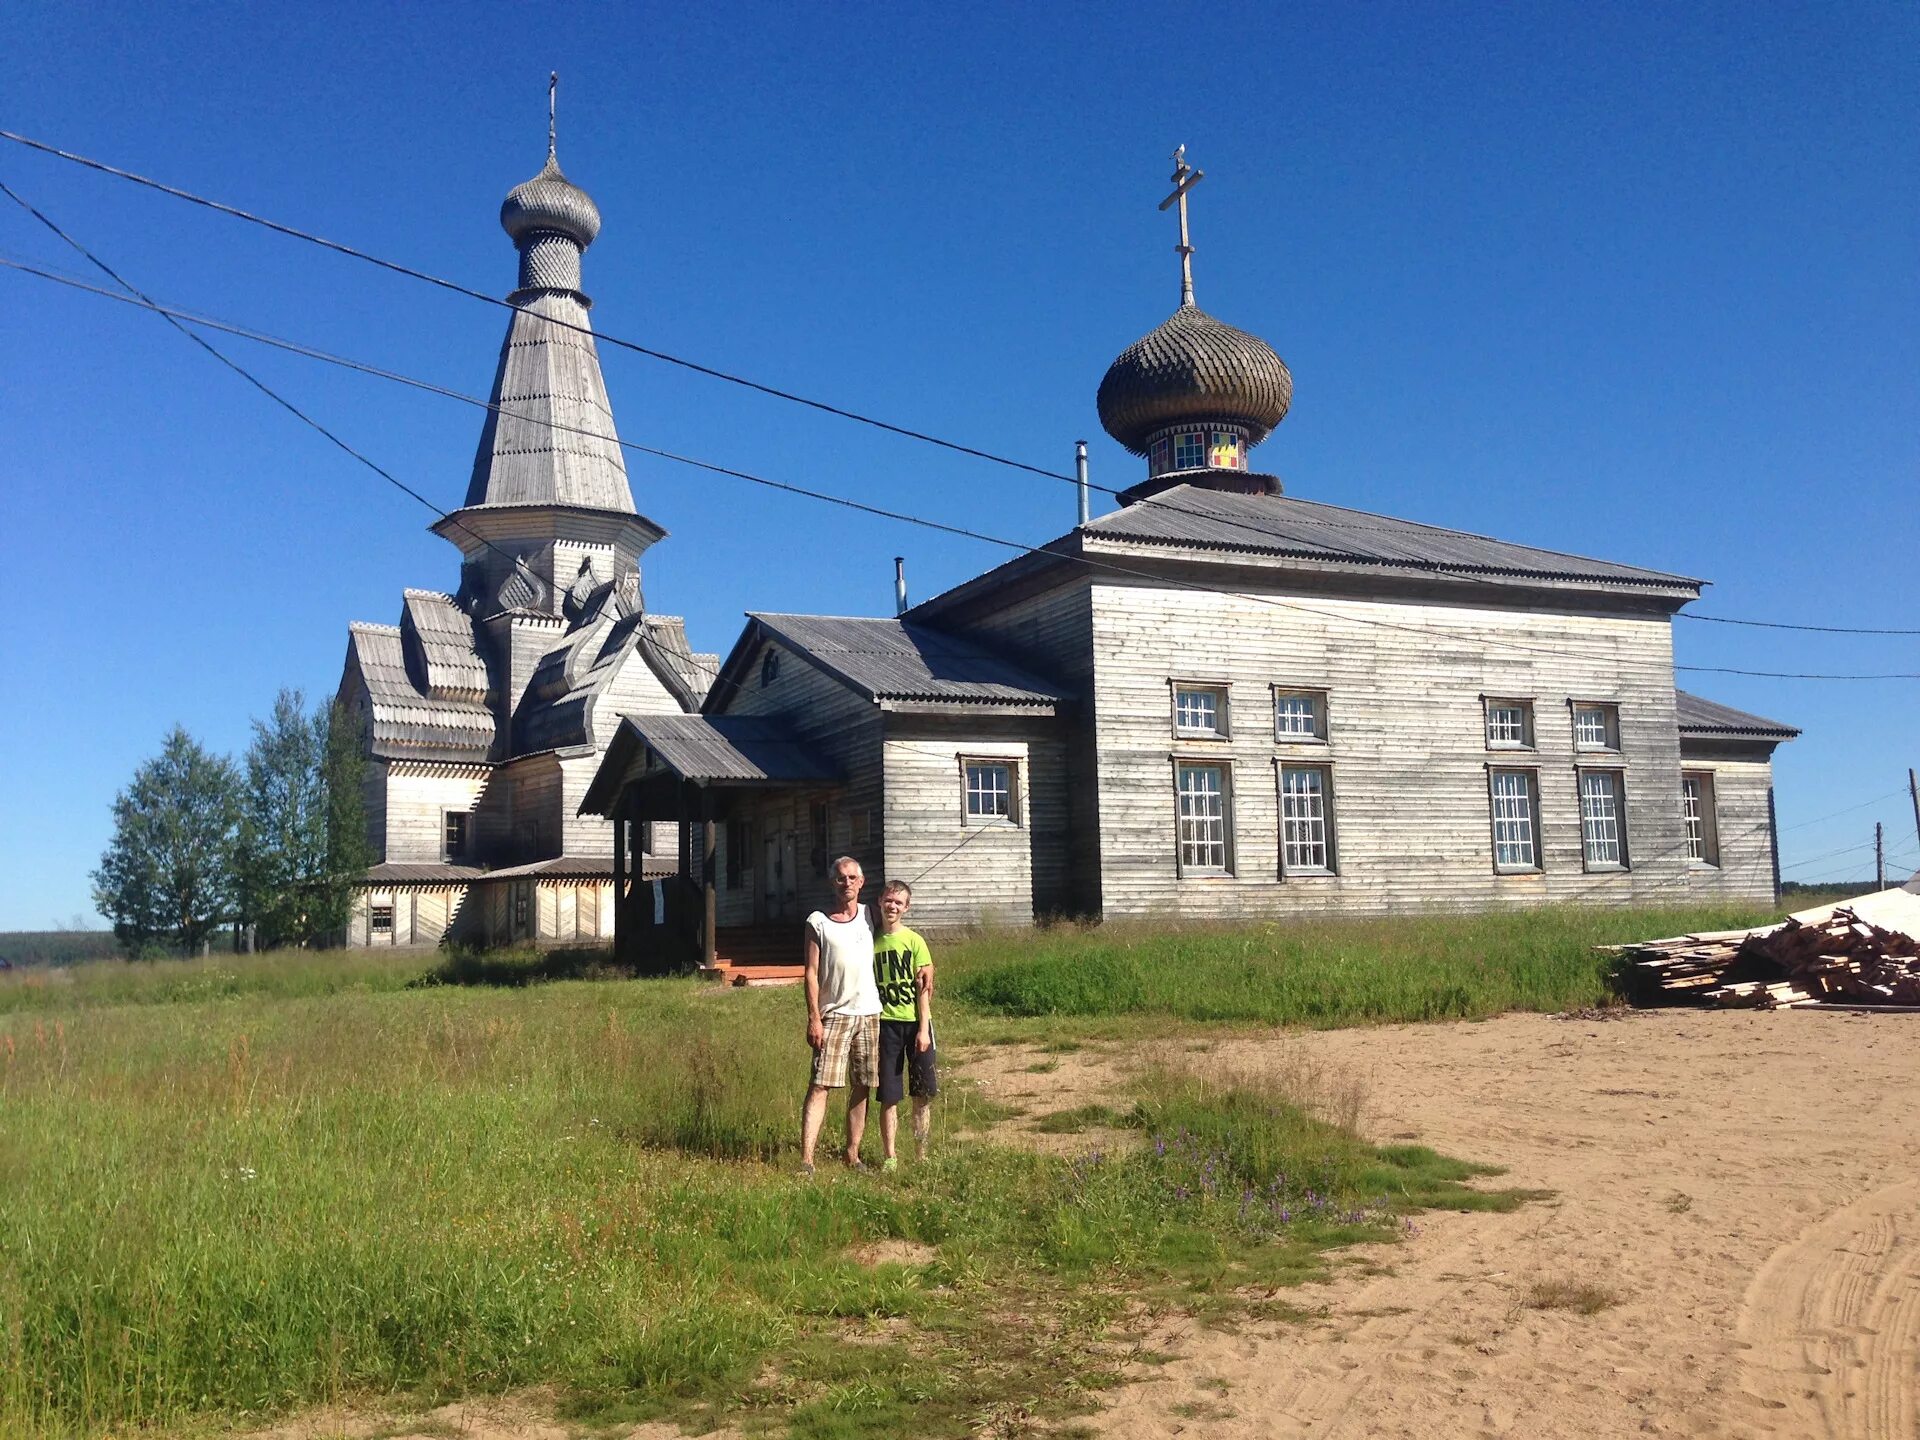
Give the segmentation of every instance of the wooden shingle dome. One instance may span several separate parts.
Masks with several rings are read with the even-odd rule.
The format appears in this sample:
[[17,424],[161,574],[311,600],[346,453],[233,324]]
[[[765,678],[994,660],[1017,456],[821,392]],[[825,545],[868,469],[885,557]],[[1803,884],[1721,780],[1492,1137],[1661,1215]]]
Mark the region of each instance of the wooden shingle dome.
[[1107,370],[1098,390],[1097,403],[1101,424],[1114,439],[1136,455],[1147,456],[1154,437],[1172,426],[1230,424],[1245,429],[1249,446],[1259,444],[1286,415],[1292,398],[1292,375],[1277,353],[1259,338],[1216,319],[1187,302],[1165,322],[1121,353]]
[[583,190],[571,183],[560,169],[552,149],[540,174],[512,189],[501,205],[500,222],[517,246],[538,234],[562,235],[582,249],[591,245],[601,229],[601,217],[595,202]]

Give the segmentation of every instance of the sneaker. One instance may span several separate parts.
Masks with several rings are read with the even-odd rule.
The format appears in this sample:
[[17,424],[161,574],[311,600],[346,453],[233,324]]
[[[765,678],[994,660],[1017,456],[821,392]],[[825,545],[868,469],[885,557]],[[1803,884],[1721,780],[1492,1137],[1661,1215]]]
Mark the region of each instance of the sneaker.
[[888,1156],[882,1162],[880,1168],[883,1173],[892,1173],[898,1170],[899,1166],[898,1156]]
[[863,1160],[857,1157],[853,1157],[846,1160],[847,1168],[854,1171],[865,1171],[867,1168]]

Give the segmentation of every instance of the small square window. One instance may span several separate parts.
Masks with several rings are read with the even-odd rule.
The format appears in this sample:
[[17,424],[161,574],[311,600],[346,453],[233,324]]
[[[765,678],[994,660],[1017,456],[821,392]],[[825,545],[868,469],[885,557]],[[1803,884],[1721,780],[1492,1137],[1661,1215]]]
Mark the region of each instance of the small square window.
[[1275,734],[1278,741],[1324,741],[1327,737],[1327,698],[1325,692],[1276,689],[1274,693]]
[[1016,816],[1014,789],[1013,765],[1006,762],[968,760],[963,763],[965,805],[964,814],[967,821],[974,823],[1012,823]]
[[1177,803],[1177,857],[1181,873],[1220,874],[1230,873],[1230,851],[1229,794],[1226,766],[1177,762],[1175,768]]
[[1282,766],[1280,770],[1281,856],[1283,876],[1298,873],[1332,873],[1334,865],[1330,772],[1326,766]]
[[1194,737],[1225,737],[1229,734],[1227,696],[1226,688],[1218,686],[1199,686],[1176,683],[1174,687],[1174,726],[1176,735]]
[[1618,707],[1609,703],[1575,702],[1572,708],[1574,737],[1576,749],[1619,751]]
[[1720,863],[1718,847],[1717,818],[1714,789],[1714,778],[1711,772],[1687,772],[1682,775],[1682,808],[1686,831],[1688,860],[1695,865],[1717,867]]
[[1533,705],[1531,700],[1504,698],[1488,698],[1485,703],[1485,721],[1486,743],[1489,748],[1532,748],[1534,744]]
[[1215,468],[1243,468],[1243,462],[1240,436],[1232,432],[1214,431],[1211,435],[1211,443],[1208,459],[1209,465]]
[[1622,777],[1617,771],[1589,770],[1580,772],[1579,779],[1584,860],[1589,869],[1625,869],[1627,860],[1624,814],[1622,802]]
[[1201,468],[1205,465],[1206,447],[1206,434],[1202,432],[1185,432],[1175,436],[1175,468],[1181,470]]
[[370,907],[370,930],[373,935],[382,935],[391,936],[394,925],[394,907],[390,904],[377,904]]
[[1495,869],[1502,872],[1522,872],[1540,870],[1536,778],[1531,770],[1491,770],[1489,777]]

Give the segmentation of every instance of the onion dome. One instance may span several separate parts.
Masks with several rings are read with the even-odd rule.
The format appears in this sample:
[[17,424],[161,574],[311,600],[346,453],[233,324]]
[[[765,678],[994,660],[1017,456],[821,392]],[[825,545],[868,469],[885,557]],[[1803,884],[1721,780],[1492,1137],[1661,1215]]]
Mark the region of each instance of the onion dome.
[[511,190],[501,206],[500,222],[517,246],[524,247],[534,236],[557,233],[583,249],[591,245],[602,227],[600,212],[589,195],[566,179],[551,148],[545,165],[538,175]]
[[1248,446],[1260,444],[1288,413],[1293,389],[1290,371],[1275,351],[1260,338],[1219,321],[1187,302],[1164,323],[1121,353],[1107,371],[1098,389],[1097,404],[1101,423],[1111,436],[1135,455],[1148,456],[1156,436],[1180,426],[1230,425],[1245,432]]

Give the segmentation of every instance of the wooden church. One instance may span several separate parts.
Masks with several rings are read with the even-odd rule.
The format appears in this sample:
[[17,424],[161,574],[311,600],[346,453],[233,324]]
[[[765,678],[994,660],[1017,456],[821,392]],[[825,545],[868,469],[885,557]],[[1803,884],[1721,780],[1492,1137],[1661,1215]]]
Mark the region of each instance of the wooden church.
[[1336,507],[1289,495],[1250,458],[1288,412],[1293,379],[1274,349],[1195,306],[1185,200],[1199,173],[1177,163],[1182,295],[1173,316],[1116,358],[1097,391],[1101,424],[1146,466],[1117,509],[893,618],[755,613],[723,662],[691,653],[681,622],[645,611],[638,558],[663,532],[634,511],[580,291],[580,256],[599,228],[592,200],[564,179],[551,154],[542,174],[509,194],[501,219],[522,255],[512,320],[465,507],[435,526],[465,557],[456,593],[406,591],[399,626],[353,625],[341,695],[366,718],[372,824],[381,850],[353,925],[356,943],[425,943],[449,934],[484,940],[618,940],[625,957],[664,965],[797,960],[794,924],[817,904],[832,857],[856,854],[869,875],[913,882],[916,925],[1025,924],[1052,916],[1226,918],[1774,896],[1778,878],[1770,755],[1795,730],[1675,690],[1671,622],[1701,581]]
[[520,253],[514,313],[502,348],[464,506],[432,526],[461,552],[458,586],[451,592],[406,589],[397,624],[352,623],[338,699],[357,716],[368,761],[366,802],[377,862],[359,892],[347,939],[358,945],[421,945],[456,937],[481,943],[606,941],[614,926],[610,823],[580,809],[590,781],[623,716],[698,710],[717,658],[691,654],[682,620],[645,609],[640,558],[666,532],[636,511],[589,322],[581,257],[601,228],[598,208],[558,166],[551,135],[543,171],[507,194],[500,221]]

